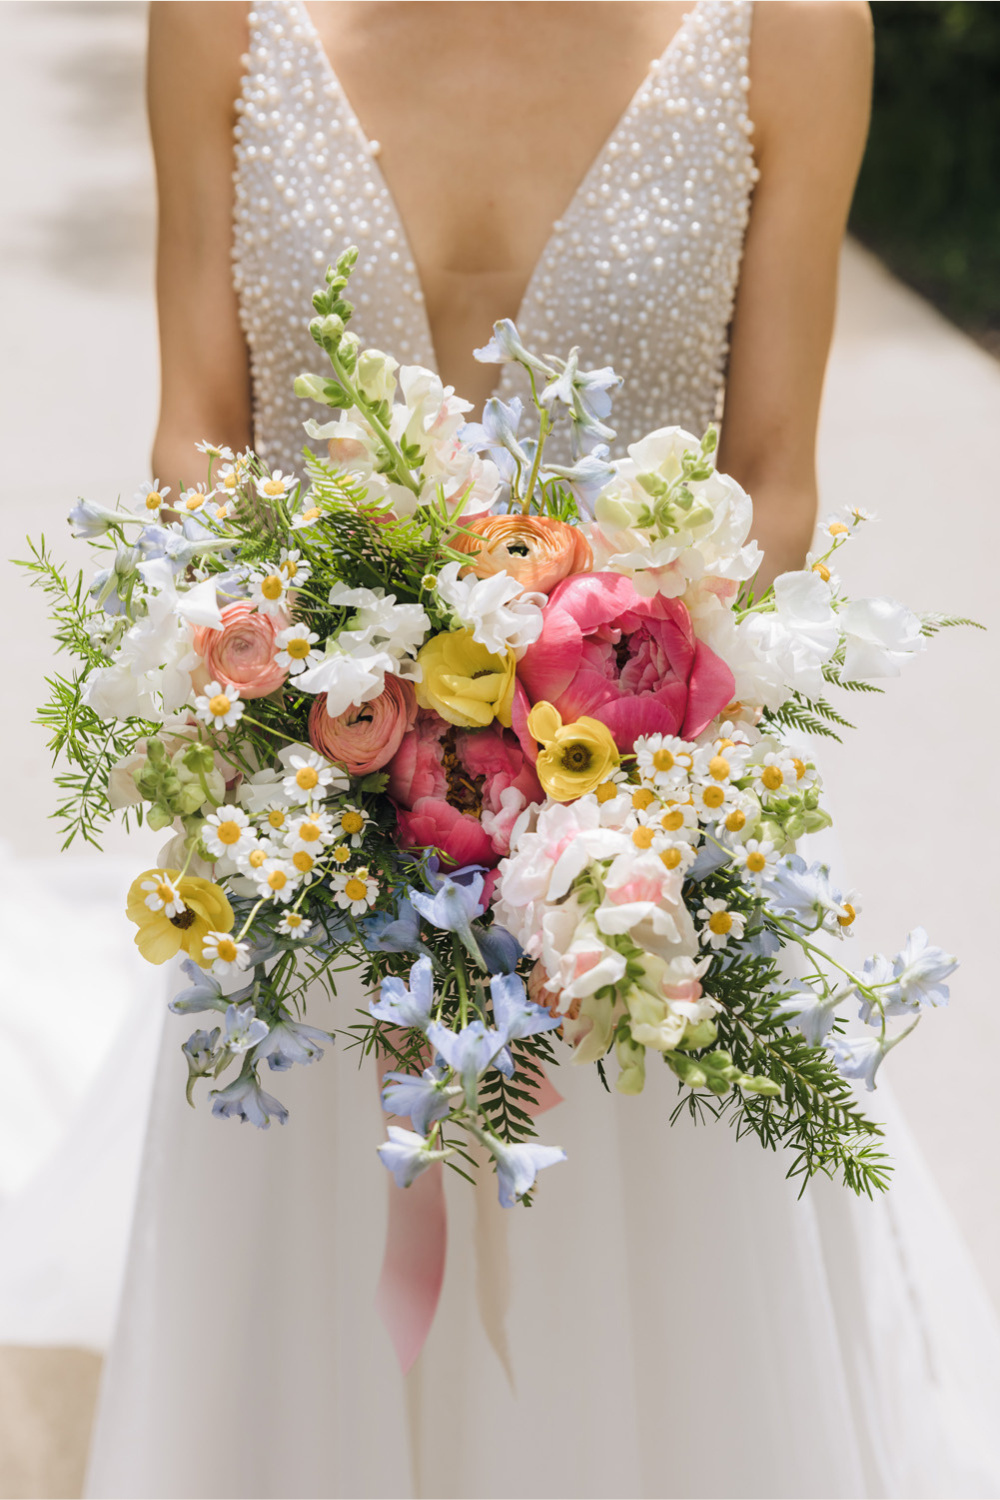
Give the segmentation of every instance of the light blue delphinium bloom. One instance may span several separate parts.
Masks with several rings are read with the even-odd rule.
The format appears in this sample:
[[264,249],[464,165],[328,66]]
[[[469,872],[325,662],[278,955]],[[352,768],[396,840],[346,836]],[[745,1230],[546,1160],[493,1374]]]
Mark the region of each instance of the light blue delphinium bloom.
[[687,879],[701,881],[731,861],[732,856],[728,850],[717,843],[706,841],[699,849],[694,861],[687,872]]
[[472,928],[473,933],[488,971],[492,974],[509,974],[514,973],[523,954],[521,946],[513,935],[505,928],[495,922],[488,927],[481,923],[475,923]]
[[549,406],[558,401],[574,410],[579,409],[586,418],[599,421],[609,416],[612,408],[613,394],[622,387],[623,379],[610,367],[582,371],[579,367],[579,348],[573,348],[565,362],[555,361],[559,372],[542,393],[540,399],[543,405]]
[[811,1045],[819,1045],[831,1030],[838,1005],[851,993],[850,986],[826,996],[803,984],[791,992],[782,994],[776,1006],[777,1013],[785,1018],[787,1024],[800,1031]]
[[505,1046],[505,1039],[498,1031],[486,1027],[482,1020],[476,1019],[456,1034],[438,1022],[432,1022],[425,1028],[428,1041],[449,1066],[460,1076],[467,1103],[474,1108],[478,1095],[478,1080]]
[[566,1154],[561,1148],[546,1146],[536,1142],[530,1142],[508,1145],[491,1135],[481,1132],[480,1139],[494,1157],[498,1182],[499,1200],[502,1207],[511,1208],[534,1184],[538,1171],[566,1159]]
[[[886,1014],[893,1013],[890,1008],[889,988],[895,980],[896,975],[893,962],[883,954],[876,953],[865,960],[859,977],[865,985],[878,991]],[[882,1015],[877,1006],[871,1003],[867,997],[859,991],[858,995],[860,1000],[859,1018],[867,1024],[882,1025]]]
[[814,929],[829,916],[839,914],[842,910],[840,898],[831,885],[828,867],[818,862],[808,866],[798,854],[793,854],[780,861],[771,879],[763,883],[768,905],[774,911],[789,917],[807,929]]
[[398,902],[395,917],[387,912],[378,912],[369,917],[363,918],[357,924],[366,948],[372,952],[416,953],[429,954],[427,946],[421,941],[419,931],[419,917],[410,900],[403,896]]
[[374,1018],[405,1027],[415,1027],[421,1030],[427,1029],[434,997],[433,971],[431,960],[422,956],[411,968],[409,989],[396,975],[382,979],[379,1000],[369,1002],[369,1012]]
[[168,1007],[172,1012],[180,1014],[201,1012],[213,1009],[224,1013],[231,1003],[238,1003],[248,997],[252,989],[252,984],[228,995],[224,995],[219,980],[190,959],[186,959],[180,966],[192,981],[190,985],[172,998]]
[[482,423],[468,423],[460,430],[459,436],[463,443],[478,451],[487,451],[505,482],[509,484],[513,482],[519,463],[524,473],[530,468],[530,458],[518,437],[518,431],[523,412],[523,403],[519,397],[514,397],[508,404],[495,397],[490,397],[484,405]]
[[265,1059],[272,1070],[285,1071],[295,1064],[308,1065],[320,1059],[324,1054],[324,1048],[319,1043],[331,1043],[333,1039],[330,1034],[312,1026],[290,1020],[284,1020],[272,1026],[267,1036],[257,1047],[254,1060],[259,1062]]
[[424,1137],[401,1127],[391,1126],[386,1128],[390,1141],[378,1148],[377,1154],[382,1162],[392,1174],[397,1186],[403,1188],[409,1187],[418,1175],[436,1161],[444,1159],[450,1152],[433,1151]]
[[381,1094],[382,1106],[387,1113],[410,1118],[416,1131],[425,1137],[432,1123],[448,1114],[451,1098],[462,1092],[457,1086],[444,1086],[445,1070],[439,1067],[425,1069],[421,1076],[393,1072],[385,1073]]
[[253,1004],[248,1002],[242,1005],[230,1003],[226,1011],[225,1044],[232,1053],[239,1054],[244,1053],[262,1041],[268,1035],[269,1027],[264,1020],[256,1016]]
[[921,926],[909,933],[903,948],[892,962],[896,983],[889,992],[887,1010],[891,1013],[901,1013],[915,1008],[934,1007],[946,1004],[950,996],[949,987],[942,982],[958,968],[958,960],[941,949],[930,945],[926,932]]
[[213,1068],[218,1059],[218,1044],[222,1029],[216,1027],[210,1032],[203,1030],[196,1030],[182,1045],[182,1051],[188,1063],[189,1069],[198,1076],[202,1076]]
[[262,1090],[253,1072],[241,1076],[225,1088],[213,1092],[212,1114],[224,1118],[237,1118],[244,1122],[248,1122],[261,1129],[268,1129],[273,1118],[283,1125],[288,1117],[288,1110],[277,1100]]
[[505,1045],[495,1059],[495,1066],[509,1079],[514,1073],[513,1059],[507,1045],[510,1041],[557,1028],[562,1022],[562,1016],[552,1016],[548,1009],[528,1000],[523,980],[515,974],[503,974],[491,978],[491,992],[495,1025]]
[[486,345],[473,351],[476,361],[492,364],[520,363],[549,379],[556,375],[556,371],[525,347],[512,320],[503,318],[493,325],[493,335]]
[[899,1038],[891,1040],[877,1036],[866,1036],[858,1038],[837,1037],[829,1039],[826,1044],[832,1054],[834,1065],[844,1078],[864,1080],[867,1089],[872,1092],[876,1086],[875,1080],[878,1069],[888,1052]]
[[588,453],[584,455],[571,467],[545,463],[544,468],[545,477],[551,475],[564,480],[569,484],[578,502],[591,519],[594,514],[594,506],[598,496],[616,472],[609,460],[609,449],[607,444],[599,443]]
[[481,898],[484,882],[483,875],[474,871],[468,879],[459,879],[467,872],[459,872],[454,876],[430,876],[435,888],[432,895],[411,889],[407,893],[417,912],[428,922],[440,930],[453,932],[467,949],[476,962],[485,965],[471,926],[472,920],[482,914]]

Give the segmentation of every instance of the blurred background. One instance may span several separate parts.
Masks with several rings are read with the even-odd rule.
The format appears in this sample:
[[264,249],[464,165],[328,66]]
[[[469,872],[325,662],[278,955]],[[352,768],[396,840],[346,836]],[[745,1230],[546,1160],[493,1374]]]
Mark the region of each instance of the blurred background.
[[[157,835],[110,833],[103,856],[77,845],[61,854],[45,734],[31,723],[53,662],[43,601],[8,560],[26,556],[25,535],[45,534],[57,556],[81,565],[63,518],[78,494],[109,505],[145,478],[158,396],[152,271],[154,194],[142,99],[146,7],[132,0],[1,3],[0,281],[3,586],[9,629],[0,779],[6,790],[0,852],[0,1497],[78,1495],[103,1350],[110,1335],[124,1261],[153,1061],[165,1015],[163,983],[136,959],[120,909],[129,880],[156,857]],[[842,266],[841,300],[820,436],[822,510],[862,504],[881,517],[854,545],[841,570],[852,593],[893,593],[920,610],[950,610],[999,627],[1000,477],[995,449],[1000,409],[1000,6],[988,3],[874,3],[877,58],[873,128]],[[993,1059],[1000,1051],[994,948],[999,889],[990,851],[999,821],[991,755],[1000,733],[995,637],[965,630],[944,635],[889,694],[847,706],[863,732],[825,754],[827,782],[842,849],[844,881],[863,890],[863,943],[892,952],[915,922],[962,957],[950,1013],[932,1016],[885,1070],[989,1289],[1000,1307],[1000,1207],[994,1185],[1000,1117]]]

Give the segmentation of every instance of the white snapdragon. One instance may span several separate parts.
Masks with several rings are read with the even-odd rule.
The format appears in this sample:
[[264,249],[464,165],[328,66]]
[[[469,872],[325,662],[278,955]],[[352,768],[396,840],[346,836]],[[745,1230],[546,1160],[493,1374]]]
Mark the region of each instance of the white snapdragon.
[[519,655],[541,635],[543,623],[542,608],[546,598],[542,594],[526,592],[516,580],[502,571],[482,579],[472,573],[459,577],[462,564],[450,561],[438,573],[435,591],[439,599],[449,610],[456,626],[472,630],[473,638],[493,654],[504,655],[511,648]]
[[845,680],[867,681],[874,678],[898,676],[903,665],[915,654],[926,648],[926,638],[922,635],[920,619],[904,605],[890,598],[880,597],[849,602],[839,611],[839,623],[845,638],[845,657],[842,674]]

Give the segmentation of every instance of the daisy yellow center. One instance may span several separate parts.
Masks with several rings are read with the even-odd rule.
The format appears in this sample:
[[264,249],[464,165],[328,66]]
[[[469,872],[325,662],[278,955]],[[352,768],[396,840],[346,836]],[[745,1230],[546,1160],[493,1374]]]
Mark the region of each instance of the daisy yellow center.
[[176,894],[171,886],[165,883],[159,883],[156,889],[156,893],[159,898],[165,905],[173,903],[176,898]]
[[829,582],[831,574],[829,569],[823,562],[817,562],[812,565],[812,571],[818,574],[824,582]]
[[735,809],[725,818],[725,825],[728,831],[735,833],[740,832],[744,827],[746,823],[746,816],[740,809]]
[[596,795],[598,802],[602,804],[615,798],[618,794],[618,787],[614,782],[606,781],[596,787]]
[[854,921],[857,914],[855,909],[851,903],[845,901],[844,906],[844,915],[836,917],[838,924],[842,927],[849,927]]
[[259,849],[254,849],[250,854],[248,858],[248,862],[251,867],[255,869],[260,868],[267,857],[264,851]]
[[283,828],[285,821],[285,814],[283,810],[275,809],[268,814],[268,822],[271,827],[276,830]]
[[261,592],[264,598],[272,602],[281,598],[284,587],[283,579],[277,574],[265,576],[261,584]]
[[730,771],[730,763],[721,755],[716,755],[710,760],[708,768],[710,774],[715,780],[722,781],[728,778]]
[[344,812],[341,818],[341,824],[343,831],[349,835],[354,835],[360,832],[364,826],[364,820],[361,814],[353,811]]
[[297,913],[288,913],[285,920],[287,928],[293,929],[302,925],[303,918]]
[[681,861],[682,856],[680,850],[676,848],[670,848],[665,850],[661,853],[660,857],[666,868],[671,869],[677,868]]
[[220,505],[217,510],[216,515],[216,519],[220,521],[227,519],[229,513],[228,506],[224,505]]
[[221,482],[225,488],[231,492],[237,488],[238,481],[237,474],[233,473],[225,476]]
[[661,820],[661,826],[667,831],[672,832],[676,832],[684,826],[684,815],[680,809],[674,808],[666,813]]
[[225,962],[232,962],[238,957],[238,951],[236,943],[229,937],[223,937],[218,940],[217,947],[217,953],[219,958]]
[[804,762],[800,759],[796,757],[792,759],[792,763],[795,770],[796,776],[799,780],[803,778],[806,772],[806,767]]
[[317,786],[319,778],[317,770],[312,766],[303,766],[296,773],[296,785],[302,790],[311,790]]
[[262,486],[264,493],[270,497],[280,497],[284,495],[285,491],[285,486],[283,482],[278,480],[268,479]]
[[310,821],[306,821],[300,824],[298,832],[300,839],[306,842],[315,842],[319,840],[321,835],[321,828],[314,822]]
[[281,565],[281,569],[289,580],[293,579],[297,573],[299,565],[295,559],[287,558]]
[[242,832],[240,825],[232,819],[218,824],[217,835],[220,842],[226,845],[232,845],[238,843]]
[[720,738],[716,743],[716,747],[717,753],[721,754],[728,748],[734,745],[736,743],[732,739],[726,738]]
[[763,768],[761,775],[761,781],[766,788],[771,791],[776,791],[782,787],[784,780],[783,773],[779,767],[771,765]]
[[345,893],[351,901],[358,901],[366,899],[367,895],[367,888],[365,882],[357,878],[351,878],[346,882],[345,889]]
[[654,767],[657,772],[667,772],[671,770],[675,763],[675,758],[671,751],[665,748],[660,748],[652,755],[652,762]]
[[846,534],[849,532],[849,528],[846,524],[839,522],[829,524],[828,531],[831,536]]
[[303,660],[309,655],[310,647],[310,642],[305,638],[301,637],[297,637],[290,640],[285,648],[289,657],[296,660]]
[[147,509],[151,511],[159,509],[163,501],[162,493],[154,490],[147,493],[145,500],[145,505]]
[[288,881],[288,876],[283,870],[273,870],[267,877],[267,883],[270,889],[277,892],[283,890]]
[[728,912],[724,911],[717,911],[712,913],[707,926],[714,935],[725,935],[732,929],[732,919]]
[[231,705],[231,699],[226,695],[220,693],[212,697],[209,701],[209,709],[213,716],[219,717],[223,717],[230,711]]
[[295,867],[299,872],[304,874],[309,872],[312,868],[315,862],[312,856],[304,851],[298,851],[293,857],[293,863]]
[[753,851],[748,854],[746,863],[749,870],[753,873],[761,873],[766,867],[766,858],[760,851]]
[[193,493],[185,498],[185,506],[189,511],[193,511],[199,508],[204,502],[206,497],[200,493]]
[[708,786],[703,790],[702,797],[703,804],[710,809],[714,809],[721,806],[725,798],[725,794],[722,788],[718,786]]
[[649,788],[643,787],[639,787],[632,795],[632,806],[638,810],[644,810],[650,806],[655,799],[654,794]]
[[312,507],[302,512],[302,519],[305,521],[310,521],[316,519],[319,515],[319,509],[316,507]]
[[632,841],[635,846],[640,849],[647,849],[651,847],[654,837],[652,832],[649,828],[641,826],[635,829],[632,835]]
[[348,846],[342,844],[335,847],[332,852],[333,857],[336,862],[342,864],[347,862],[351,857],[351,852]]

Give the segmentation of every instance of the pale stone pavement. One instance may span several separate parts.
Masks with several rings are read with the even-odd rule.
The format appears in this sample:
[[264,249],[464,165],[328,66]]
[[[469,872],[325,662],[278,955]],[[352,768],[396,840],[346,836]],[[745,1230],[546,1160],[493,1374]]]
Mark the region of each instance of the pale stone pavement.
[[[3,557],[24,556],[24,533],[44,531],[62,557],[76,556],[62,519],[78,493],[107,504],[144,478],[157,396],[152,271],[153,194],[142,110],[143,5],[36,2],[0,4],[0,52],[5,62],[0,170],[0,397]],[[997,927],[996,794],[991,756],[999,728],[995,637],[962,630],[943,637],[883,699],[852,700],[844,707],[863,730],[824,755],[847,879],[864,893],[861,942],[891,951],[917,921],[962,958],[950,1012],[932,1016],[885,1067],[990,1290],[1000,1304],[1000,1219],[993,1167],[1000,1139],[1000,1094],[994,1082],[1000,1027],[992,960]],[[841,309],[828,382],[820,451],[824,511],[851,502],[880,515],[841,568],[852,592],[896,594],[916,608],[970,614],[996,628],[1000,493],[995,437],[1000,423],[1000,367],[862,252],[850,246],[844,255]],[[23,1347],[0,1350],[0,1496],[67,1495],[77,1491],[99,1362],[97,1351]],[[15,628],[8,663],[2,779],[7,792],[2,835],[18,859],[52,860],[61,841],[43,816],[53,802],[43,736],[30,722],[51,657],[42,602],[5,563],[6,621]],[[0,1185],[18,1179],[39,1154],[33,1141],[0,1132]],[[92,1071],[132,1002],[120,994],[96,1012]],[[141,869],[160,841],[143,834],[130,844],[116,832],[107,847]],[[39,1038],[54,1026],[42,980],[34,996],[7,996],[8,1006],[34,1005]],[[88,856],[74,849],[62,861],[87,879]],[[7,1043],[0,981],[0,1063]],[[153,989],[140,1002],[159,1004]]]

